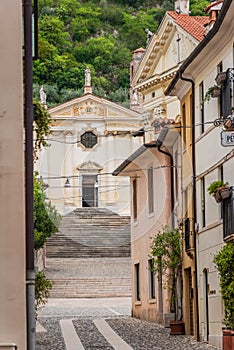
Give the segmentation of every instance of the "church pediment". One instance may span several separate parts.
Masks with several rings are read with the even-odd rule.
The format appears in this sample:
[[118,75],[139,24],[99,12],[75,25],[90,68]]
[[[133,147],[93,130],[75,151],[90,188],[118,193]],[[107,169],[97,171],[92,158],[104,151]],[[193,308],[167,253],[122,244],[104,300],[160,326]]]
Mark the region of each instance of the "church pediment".
[[98,173],[104,168],[99,164],[95,162],[89,161],[87,162],[85,162],[81,164],[77,167],[77,171],[78,170],[83,173]]
[[85,95],[67,102],[63,104],[57,106],[50,109],[49,112],[53,120],[54,119],[65,119],[69,118],[74,119],[83,119],[81,120],[90,119],[96,119],[100,118],[105,119],[111,118],[116,119],[138,119],[139,115],[138,113],[106,99],[100,98],[91,94],[85,94]]

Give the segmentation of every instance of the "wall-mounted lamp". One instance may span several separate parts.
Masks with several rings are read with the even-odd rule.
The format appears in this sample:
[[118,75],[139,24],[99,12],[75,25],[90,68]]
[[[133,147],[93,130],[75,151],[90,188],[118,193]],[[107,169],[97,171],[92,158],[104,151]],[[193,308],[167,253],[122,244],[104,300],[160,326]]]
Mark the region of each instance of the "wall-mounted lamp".
[[64,186],[64,187],[69,188],[71,187],[71,185],[68,178],[67,178],[65,183]]

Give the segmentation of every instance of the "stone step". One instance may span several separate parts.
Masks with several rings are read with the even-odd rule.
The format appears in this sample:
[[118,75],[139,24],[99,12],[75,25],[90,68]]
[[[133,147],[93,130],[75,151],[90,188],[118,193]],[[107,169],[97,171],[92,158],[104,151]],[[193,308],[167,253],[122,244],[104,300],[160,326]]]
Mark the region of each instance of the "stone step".
[[125,277],[97,278],[81,278],[59,279],[52,279],[53,285],[50,295],[51,298],[68,298],[97,297],[112,297],[131,296],[131,278]]
[[85,251],[59,251],[58,249],[54,251],[51,251],[46,255],[50,258],[93,258],[98,257],[96,258],[113,257],[129,257],[130,255],[130,248],[129,248],[125,250],[122,250],[124,249],[113,251],[114,250],[106,251],[106,250],[91,252],[89,250]]

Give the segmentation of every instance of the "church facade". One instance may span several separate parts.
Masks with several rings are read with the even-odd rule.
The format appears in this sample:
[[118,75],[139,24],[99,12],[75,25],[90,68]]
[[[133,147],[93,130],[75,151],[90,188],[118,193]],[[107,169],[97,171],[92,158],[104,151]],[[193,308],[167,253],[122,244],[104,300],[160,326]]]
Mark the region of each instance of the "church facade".
[[113,178],[112,171],[128,156],[139,147],[141,140],[133,137],[134,131],[139,130],[140,114],[121,106],[106,99],[100,98],[92,94],[91,77],[88,67],[85,73],[85,82],[84,95],[50,109],[49,112],[53,121],[51,125],[51,133],[48,139],[49,146],[42,151],[37,166],[40,175],[47,187],[46,191],[47,197],[56,207],[62,215],[78,207],[105,207],[122,215],[129,215],[129,208],[130,192],[128,179]]

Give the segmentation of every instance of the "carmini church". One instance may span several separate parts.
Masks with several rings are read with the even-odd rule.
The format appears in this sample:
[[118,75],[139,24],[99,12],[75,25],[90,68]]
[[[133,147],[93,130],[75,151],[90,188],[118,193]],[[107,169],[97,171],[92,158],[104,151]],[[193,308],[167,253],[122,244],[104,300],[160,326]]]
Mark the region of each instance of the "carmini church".
[[[128,109],[106,99],[92,95],[91,74],[88,67],[85,72],[85,80],[84,95],[49,109],[49,113],[53,121],[51,125],[51,132],[48,139],[49,146],[42,151],[36,167],[45,184],[47,198],[54,204],[62,215],[80,207],[105,207],[121,215],[129,215],[130,190],[128,178],[116,178],[111,175],[114,169],[140,146],[141,138],[134,138],[133,133],[139,130],[140,120],[140,114],[133,110]],[[45,96],[43,95],[40,101],[46,105]]]

